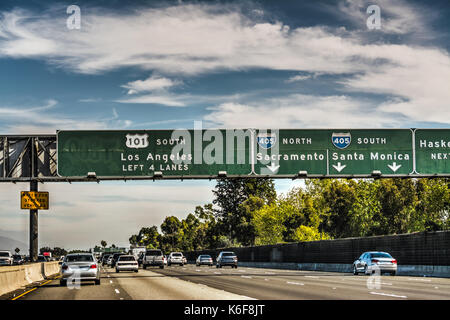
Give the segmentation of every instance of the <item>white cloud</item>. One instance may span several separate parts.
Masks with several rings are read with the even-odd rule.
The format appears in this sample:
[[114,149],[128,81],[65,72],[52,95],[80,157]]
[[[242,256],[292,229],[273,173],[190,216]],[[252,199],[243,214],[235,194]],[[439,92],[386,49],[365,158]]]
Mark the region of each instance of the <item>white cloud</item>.
[[286,97],[262,100],[255,104],[248,104],[226,103],[210,108],[210,113],[203,118],[213,126],[221,127],[240,128],[256,127],[263,128],[346,128],[391,127],[398,126],[401,120],[391,114],[381,112],[366,102],[346,96],[318,96],[294,94]]
[[306,80],[311,78],[311,76],[309,75],[295,75],[297,76],[293,76],[286,80],[285,82],[290,83],[300,81]]
[[144,80],[138,80],[129,82],[121,87],[129,89],[128,94],[134,94],[144,92],[148,92],[165,90],[181,83],[164,77],[158,76],[152,76]]
[[[0,56],[39,58],[64,68],[83,73],[98,73],[123,67],[135,66],[162,74],[193,75],[213,71],[258,68],[328,74],[336,74],[346,77],[357,75],[342,81],[346,90],[392,95],[395,102],[385,101],[379,111],[400,113],[414,121],[448,122],[450,93],[448,82],[450,71],[450,54],[443,49],[413,45],[399,45],[376,42],[370,43],[358,33],[323,26],[292,28],[280,22],[263,22],[223,5],[185,4],[166,8],[144,9],[125,14],[113,13],[106,10],[90,10],[83,13],[82,30],[68,30],[57,26],[65,23],[50,16],[40,19],[31,19],[31,14],[20,11],[5,12],[0,21]],[[399,5],[384,1],[379,4],[386,14],[382,26],[383,32],[394,34],[420,33],[426,29],[424,14],[403,2]],[[119,102],[138,103],[158,103],[173,106],[188,105],[185,101],[172,94],[146,94],[136,97],[132,96],[146,87],[158,86],[152,79],[128,83],[131,98],[120,99]],[[351,18],[360,19],[362,1],[352,1],[340,7]]]

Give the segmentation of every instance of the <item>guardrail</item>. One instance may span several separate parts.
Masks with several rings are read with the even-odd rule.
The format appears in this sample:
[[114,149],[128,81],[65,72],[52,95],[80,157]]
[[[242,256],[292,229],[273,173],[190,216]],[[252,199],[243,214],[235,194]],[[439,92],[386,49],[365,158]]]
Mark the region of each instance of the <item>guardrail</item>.
[[59,264],[56,260],[55,262],[35,263],[23,265],[15,266],[8,266],[0,268],[0,295],[13,291],[30,284],[34,282],[41,281],[60,272],[60,268]]

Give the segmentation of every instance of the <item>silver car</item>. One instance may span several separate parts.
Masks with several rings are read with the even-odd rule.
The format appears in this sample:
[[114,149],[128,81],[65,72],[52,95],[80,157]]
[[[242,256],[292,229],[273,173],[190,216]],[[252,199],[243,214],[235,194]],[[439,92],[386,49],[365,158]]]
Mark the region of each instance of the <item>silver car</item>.
[[61,270],[62,276],[60,282],[60,286],[65,286],[68,280],[70,281],[74,280],[79,281],[94,281],[96,285],[100,285],[100,269],[98,263],[92,254],[88,253],[77,253],[75,254],[68,254],[64,259],[64,261],[61,266]]
[[123,255],[119,257],[115,267],[117,273],[121,271],[133,271],[137,273],[139,268],[138,263],[136,259],[133,255]]
[[389,273],[392,275],[396,275],[397,271],[397,260],[392,257],[389,253],[376,251],[370,252],[364,252],[353,264],[353,274],[357,275],[360,273],[368,274],[372,274],[379,271],[381,275],[381,273]]
[[209,255],[199,255],[196,261],[196,266],[206,265],[213,266],[213,260],[211,256]]
[[216,260],[216,267],[218,268],[222,268],[222,266],[226,266],[228,265],[232,267],[233,268],[237,268],[238,266],[238,259],[235,253],[233,252],[225,251],[223,251],[219,253],[219,255]]

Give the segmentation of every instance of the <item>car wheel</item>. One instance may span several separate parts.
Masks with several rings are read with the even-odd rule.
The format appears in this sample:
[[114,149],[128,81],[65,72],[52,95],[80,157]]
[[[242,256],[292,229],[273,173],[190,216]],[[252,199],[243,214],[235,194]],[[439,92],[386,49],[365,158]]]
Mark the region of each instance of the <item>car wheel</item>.
[[364,268],[364,274],[367,275],[369,274],[367,272],[368,270],[367,264]]
[[358,275],[358,272],[356,267],[354,264],[353,269],[353,275]]
[[219,266],[220,265],[216,264],[216,268],[219,268]]
[[391,276],[396,276],[397,271],[396,273],[396,271],[392,272],[391,271]]
[[138,273],[138,270],[135,270],[135,273]]
[[119,271],[120,270],[116,269],[116,273],[119,273]]
[[143,269],[146,270],[147,266],[145,265],[143,265]]
[[222,265],[219,264],[219,268],[222,268]]
[[60,286],[66,286],[67,282],[66,280],[60,280]]
[[171,263],[168,263],[168,266],[171,266]]
[[160,269],[164,269],[164,265],[162,265],[161,264]]
[[95,285],[100,285],[101,282],[99,278],[98,280],[95,280]]

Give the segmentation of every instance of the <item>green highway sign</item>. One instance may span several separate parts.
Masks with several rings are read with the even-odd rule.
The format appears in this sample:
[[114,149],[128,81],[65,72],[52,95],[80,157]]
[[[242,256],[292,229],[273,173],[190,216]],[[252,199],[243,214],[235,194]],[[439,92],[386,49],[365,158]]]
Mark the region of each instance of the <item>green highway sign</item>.
[[450,174],[450,129],[416,129],[415,134],[416,169],[416,173],[421,174]]
[[[256,133],[257,147],[255,173],[271,175],[293,175],[304,172],[310,175],[334,175],[338,176],[361,175],[370,175],[375,172],[391,175],[407,175],[413,172],[413,162],[412,129],[379,129],[367,130],[359,129],[345,130],[341,129],[331,130],[292,130],[273,130],[269,132],[264,131]],[[272,145],[264,144],[272,138]]]
[[58,175],[62,177],[89,177],[95,172],[95,177],[117,179],[138,177],[197,178],[236,177],[272,177],[276,178],[313,177],[370,177],[375,176],[406,177],[450,174],[450,129],[444,129],[284,129],[244,129],[240,130],[228,129],[201,130],[197,130],[57,131],[57,139]]
[[57,131],[58,176],[86,177],[89,172],[94,172],[97,177],[122,177],[153,176],[157,173],[166,176],[217,176],[221,171],[231,175],[248,175],[251,171],[249,152],[251,137],[250,131],[238,130],[134,130],[130,131]]

